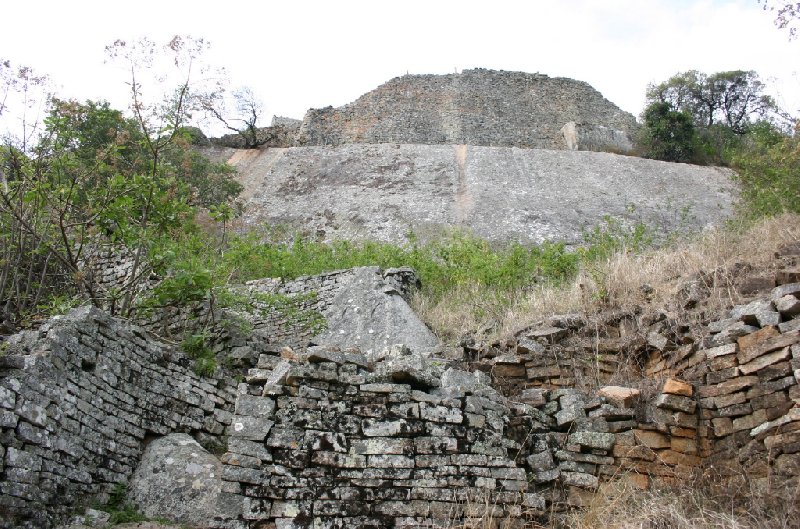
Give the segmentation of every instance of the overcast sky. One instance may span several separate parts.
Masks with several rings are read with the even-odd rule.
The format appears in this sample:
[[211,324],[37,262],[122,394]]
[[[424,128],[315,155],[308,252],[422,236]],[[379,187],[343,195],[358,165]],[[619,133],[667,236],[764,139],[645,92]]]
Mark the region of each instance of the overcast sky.
[[225,67],[234,85],[248,85],[264,101],[267,113],[300,118],[308,108],[343,105],[392,78],[408,73],[450,73],[476,67],[540,73],[586,81],[623,109],[639,116],[647,83],[661,81],[678,72],[695,68],[708,73],[737,69],[758,71],[779,102],[795,115],[800,114],[800,39],[790,42],[787,33],[774,27],[771,13],[764,12],[757,0],[632,0],[450,1],[424,0],[384,1],[284,0],[279,2],[139,0],[128,2],[65,0],[5,1],[1,11],[0,56],[51,75],[62,95],[84,99],[107,99],[120,109],[126,104],[123,74],[104,63],[104,47],[117,38],[130,39],[145,36],[162,41],[175,34],[187,34],[212,41],[208,61]]

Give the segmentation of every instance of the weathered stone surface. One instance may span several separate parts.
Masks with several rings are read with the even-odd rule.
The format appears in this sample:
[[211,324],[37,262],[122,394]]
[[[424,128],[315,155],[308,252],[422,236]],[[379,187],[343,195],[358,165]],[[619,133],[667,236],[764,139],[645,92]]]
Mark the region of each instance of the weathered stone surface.
[[757,325],[758,321],[757,314],[764,312],[773,311],[772,302],[767,300],[757,300],[745,305],[740,305],[733,308],[730,312],[730,318],[744,322],[750,325]]
[[570,434],[568,441],[569,444],[574,444],[591,449],[598,449],[608,451],[612,449],[615,441],[615,435],[610,433],[604,433],[583,431]]
[[791,295],[795,297],[800,297],[800,283],[796,282],[784,284],[774,288],[771,292],[771,299],[775,301],[784,297],[784,296]]
[[655,405],[660,408],[681,411],[690,414],[694,413],[696,406],[696,402],[690,398],[678,395],[668,394],[665,393],[658,396],[655,402]]
[[779,349],[770,353],[767,353],[749,362],[739,366],[739,370],[745,375],[749,375],[776,363],[791,357],[789,346],[782,349]]
[[220,461],[203,449],[199,444],[186,434],[171,434],[152,442],[145,451],[129,487],[130,500],[148,517],[158,517],[204,527],[215,518],[235,518],[242,511],[242,498],[222,492],[222,466]]
[[637,442],[651,449],[662,448],[670,447],[670,439],[664,434],[656,431],[640,430],[636,429],[634,433]]
[[782,348],[790,346],[800,341],[800,332],[795,331],[779,334],[777,330],[769,326],[754,334],[758,334],[769,329],[773,329],[756,338],[748,340],[747,347],[740,346],[740,351],[736,354],[740,364],[744,364],[762,355]]
[[[668,203],[678,209],[689,206],[693,214],[688,221],[694,228],[716,223],[729,215],[734,191],[729,171],[717,168],[674,164],[597,152],[554,151],[456,145],[383,144],[379,145],[343,145],[336,147],[306,147],[248,152],[245,158],[232,148],[224,153],[239,170],[239,178],[247,187],[243,195],[249,215],[243,221],[254,226],[279,223],[297,226],[308,232],[324,233],[325,239],[368,238],[402,243],[409,232],[434,233],[446,226],[464,225],[480,236],[497,241],[519,240],[539,243],[545,240],[562,240],[572,244],[581,244],[583,227],[596,224],[603,214],[626,219],[630,214],[626,205],[637,204],[636,221],[655,226],[664,225],[663,204]],[[355,199],[352,189],[359,189]]]
[[615,386],[604,386],[599,389],[598,394],[619,408],[634,408],[639,400],[640,392],[638,389]]
[[778,312],[779,312],[786,317],[791,318],[800,313],[800,299],[792,295],[787,295],[780,298],[775,301],[775,306]]
[[366,354],[386,348],[396,343],[403,343],[416,352],[423,353],[434,349],[438,344],[438,340],[413,312],[406,302],[398,293],[386,292],[387,285],[383,280],[382,275],[377,267],[364,267],[355,270],[349,284],[338,293],[331,302],[329,308],[323,312],[328,322],[328,328],[314,339],[316,343],[331,346],[338,346],[343,348],[356,347]]
[[693,395],[693,389],[691,385],[685,381],[673,378],[670,378],[666,380],[662,389],[662,393],[690,397]]
[[[585,83],[564,78],[550,78],[546,75],[478,69],[470,69],[455,74],[439,75],[407,75],[393,79],[344,107],[311,110],[306,114],[298,134],[298,143],[302,145],[335,145],[345,143],[397,143],[495,145],[556,149],[611,150],[624,153],[631,148],[629,135],[636,127],[634,118],[602,98],[600,94]],[[508,112],[509,107],[516,108],[516,112]]]

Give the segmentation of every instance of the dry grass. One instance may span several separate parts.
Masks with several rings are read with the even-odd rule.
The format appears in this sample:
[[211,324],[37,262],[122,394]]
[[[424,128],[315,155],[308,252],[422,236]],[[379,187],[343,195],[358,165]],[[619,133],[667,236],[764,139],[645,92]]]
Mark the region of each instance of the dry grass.
[[451,342],[467,334],[482,334],[484,339],[491,340],[507,337],[515,331],[551,315],[573,312],[592,313],[605,308],[632,308],[650,303],[657,305],[663,303],[676,293],[683,282],[700,273],[708,273],[715,287],[713,292],[720,307],[736,302],[739,296],[733,287],[733,274],[737,266],[744,264],[756,268],[768,265],[781,246],[800,240],[800,215],[785,214],[778,217],[769,218],[750,226],[731,226],[707,231],[693,240],[676,243],[666,248],[635,255],[623,251],[602,262],[583,269],[572,282],[557,287],[537,285],[522,292],[494,291],[478,285],[455,289],[437,303],[418,295],[413,302],[414,308],[426,323],[443,339]]
[[721,490],[718,483],[713,491],[708,481],[700,480],[673,488],[656,488],[646,491],[634,487],[624,480],[617,480],[604,485],[586,509],[572,512],[552,522],[551,527],[566,529],[793,529],[800,527],[800,492],[797,488],[797,484],[775,483],[765,489],[755,485],[742,487],[728,486]]
[[768,486],[732,481],[722,486],[722,482],[701,479],[672,487],[659,487],[643,490],[624,477],[603,484],[584,508],[549,513],[547,522],[537,522],[520,515],[503,516],[503,509],[498,506],[478,501],[465,506],[462,515],[467,514],[473,516],[465,520],[452,520],[445,525],[449,529],[725,529],[800,529],[800,492],[796,478],[793,484],[786,482],[771,482]]

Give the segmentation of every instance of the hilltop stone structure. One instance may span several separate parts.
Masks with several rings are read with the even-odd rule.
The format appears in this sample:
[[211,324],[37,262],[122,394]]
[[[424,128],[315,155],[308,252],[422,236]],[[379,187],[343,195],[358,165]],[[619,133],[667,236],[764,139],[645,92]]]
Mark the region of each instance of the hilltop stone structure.
[[627,153],[632,147],[627,137],[637,128],[635,117],[619,109],[586,83],[564,78],[553,78],[540,74],[473,69],[446,75],[407,75],[393,79],[344,107],[310,110],[304,118],[297,137],[297,145],[336,145],[356,143],[447,144],[553,149],[575,148],[578,144],[573,141],[569,145],[561,128],[572,122],[574,136],[576,123],[592,131],[593,140],[582,143],[585,150],[614,150]]
[[[685,284],[669,307],[654,307],[633,313],[559,315],[530,325],[500,342],[443,346],[406,304],[417,281],[412,269],[359,268],[294,279],[266,278],[235,287],[256,309],[166,308],[132,323],[87,306],[0,341],[0,529],[103,526],[102,515],[88,508],[118,497],[146,515],[200,528],[251,529],[438,528],[536,523],[590,503],[606,482],[622,478],[639,488],[701,476],[731,479],[746,473],[766,487],[781,479],[788,502],[800,476],[800,247],[788,247],[777,257],[779,270],[726,287],[750,296],[723,316],[704,311],[705,300],[722,297],[703,276]],[[624,223],[642,222],[665,231],[704,227],[728,216],[736,194],[730,171],[628,157],[636,121],[584,83],[536,74],[467,70],[458,75],[398,77],[343,108],[311,110],[302,121],[279,118],[261,132],[267,147],[239,150],[236,136],[203,142],[204,152],[235,165],[244,186],[245,225],[286,224],[321,239],[363,238],[402,242],[411,230],[421,239],[458,226],[493,241],[581,243],[581,234],[610,216]],[[197,372],[195,360],[177,344],[201,322],[218,368]],[[95,274],[109,289],[131,273],[126,254],[98,252]]]

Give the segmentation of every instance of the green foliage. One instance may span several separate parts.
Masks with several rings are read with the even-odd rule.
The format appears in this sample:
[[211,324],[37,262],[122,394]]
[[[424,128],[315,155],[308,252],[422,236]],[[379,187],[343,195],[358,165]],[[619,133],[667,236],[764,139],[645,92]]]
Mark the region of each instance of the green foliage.
[[750,219],[775,215],[785,212],[800,213],[800,139],[797,134],[789,137],[767,123],[762,123],[749,133],[743,145],[733,156],[733,165],[736,170],[741,188],[741,196],[740,213]]
[[590,230],[584,232],[585,245],[579,249],[578,253],[584,263],[591,263],[605,260],[617,253],[624,251],[634,253],[640,253],[654,244],[654,234],[647,226],[641,223],[627,225],[618,219],[605,215],[603,219],[603,223]]
[[697,128],[708,128],[716,123],[723,124],[736,134],[745,134],[753,119],[762,120],[777,113],[778,109],[773,99],[763,93],[765,88],[755,71],[730,71],[720,72],[709,75],[695,70],[676,74],[666,81],[656,85],[649,85],[646,94],[648,106],[654,103],[669,103],[672,109],[690,114]]
[[191,358],[195,360],[194,371],[201,376],[207,377],[212,376],[217,367],[215,355],[207,343],[208,335],[204,332],[197,334],[193,334],[186,336],[181,344],[182,350]]
[[605,303],[608,299],[608,292],[603,263],[616,254],[623,252],[638,254],[654,245],[654,232],[645,225],[640,223],[627,225],[618,219],[608,216],[604,216],[602,224],[584,232],[585,245],[578,250],[585,271],[592,279],[597,289],[594,295],[594,301]]
[[36,307],[45,314],[50,316],[55,315],[62,315],[81,304],[82,300],[79,296],[71,296],[64,294],[51,296],[44,305],[42,304]]
[[298,237],[289,243],[278,243],[263,242],[253,234],[232,239],[222,258],[234,281],[240,282],[263,277],[280,277],[289,278],[360,266],[376,265],[385,268],[403,266],[411,266],[418,272],[427,294],[438,296],[455,287],[470,284],[492,285],[510,289],[519,288],[536,281],[560,281],[573,275],[577,269],[578,256],[567,250],[564,244],[548,243],[538,246],[511,245],[495,248],[486,241],[465,232],[456,231],[437,241],[424,245],[413,243],[403,246],[370,241],[362,242],[336,241],[332,243],[319,243]]
[[147,519],[144,515],[137,511],[134,506],[127,502],[127,485],[123,483],[117,483],[110,493],[108,502],[104,505],[95,506],[99,509],[110,514],[109,523],[112,526],[124,523],[134,523],[146,521]]
[[675,111],[668,102],[654,102],[647,107],[644,113],[644,125],[639,143],[644,150],[644,155],[648,157],[666,161],[679,162],[688,162],[694,157],[697,141],[695,130],[691,115],[685,112]]
[[[22,320],[46,306],[42,299],[76,295],[98,306],[115,299],[115,307],[128,316],[141,281],[163,261],[157,252],[165,240],[173,240],[178,232],[192,232],[196,206],[212,206],[221,211],[233,211],[228,204],[242,189],[231,177],[232,169],[223,164],[213,164],[193,150],[176,135],[174,141],[158,143],[158,149],[135,120],[128,119],[105,103],[53,100],[45,125],[45,133],[34,151],[25,153],[8,146],[0,148],[0,164],[4,178],[0,190],[0,305],[7,313],[1,320]],[[115,249],[134,258],[134,266],[129,281],[114,292],[104,292],[94,275],[92,252],[102,248]],[[194,269],[180,270],[161,287],[159,294],[166,302],[186,303],[196,299],[208,281]]]

